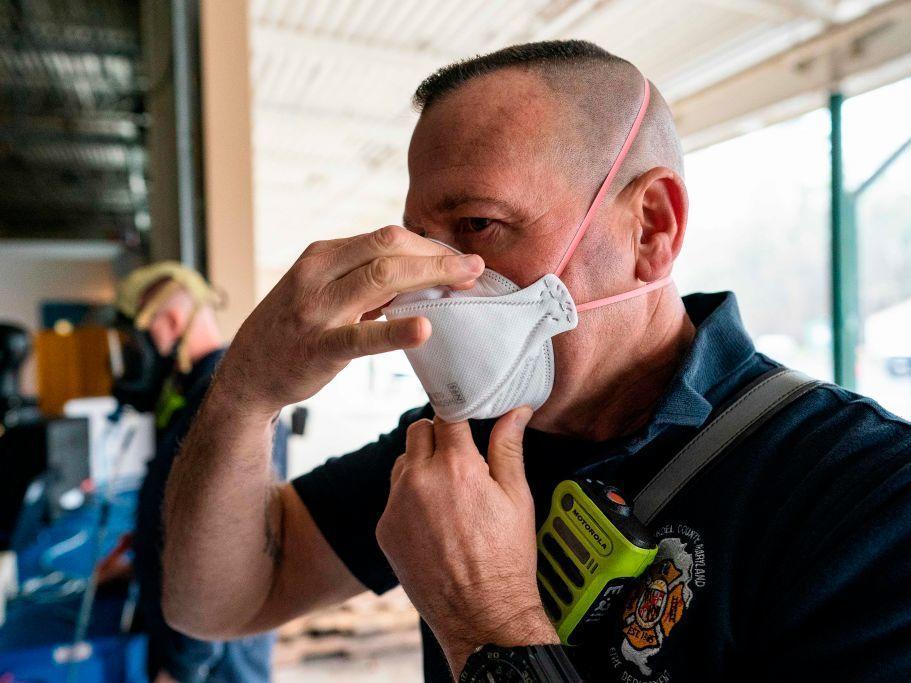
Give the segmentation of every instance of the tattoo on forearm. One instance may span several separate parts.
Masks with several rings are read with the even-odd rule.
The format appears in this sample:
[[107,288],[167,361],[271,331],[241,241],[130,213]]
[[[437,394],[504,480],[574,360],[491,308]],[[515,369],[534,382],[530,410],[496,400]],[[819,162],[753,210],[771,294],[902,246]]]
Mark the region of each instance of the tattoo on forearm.
[[281,534],[281,506],[278,507],[279,512],[278,529],[275,528],[272,517],[272,501],[274,500],[271,496],[267,496],[264,508],[264,543],[263,552],[272,560],[273,564],[277,566],[281,563],[283,555],[282,539]]

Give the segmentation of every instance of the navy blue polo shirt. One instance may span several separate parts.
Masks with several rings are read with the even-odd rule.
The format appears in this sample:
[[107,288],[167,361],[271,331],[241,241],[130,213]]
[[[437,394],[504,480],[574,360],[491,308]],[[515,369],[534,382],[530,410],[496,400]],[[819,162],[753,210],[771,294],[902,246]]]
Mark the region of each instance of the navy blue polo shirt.
[[[869,399],[825,383],[787,407],[679,493],[651,524],[660,543],[656,560],[626,595],[616,616],[597,639],[574,655],[589,680],[634,682],[699,681],[894,681],[911,679],[911,426]],[[689,295],[683,301],[697,331],[692,345],[648,424],[634,434],[603,442],[590,442],[528,429],[525,436],[525,465],[539,524],[547,514],[553,487],[562,480],[581,472],[618,485],[632,497],[702,426],[713,409],[777,363],[757,352],[743,327],[733,293]],[[333,459],[294,481],[294,486],[337,555],[364,585],[380,594],[398,583],[375,540],[375,526],[385,507],[393,462],[404,450],[406,426],[433,413],[427,406],[404,413],[396,429],[356,452]],[[423,626],[425,677],[431,681],[451,680],[443,655],[430,630]],[[471,422],[475,443],[484,454],[493,421]]]

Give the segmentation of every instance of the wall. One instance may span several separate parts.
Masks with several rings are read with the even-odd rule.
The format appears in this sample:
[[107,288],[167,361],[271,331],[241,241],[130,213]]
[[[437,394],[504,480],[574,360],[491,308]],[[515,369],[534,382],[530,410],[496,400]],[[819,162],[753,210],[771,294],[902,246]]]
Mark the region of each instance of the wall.
[[247,0],[201,0],[200,33],[202,92],[203,159],[205,183],[208,272],[210,281],[227,293],[227,305],[219,314],[219,322],[226,335],[232,336],[255,305],[257,298],[255,259],[252,166]]
[[[117,250],[106,246],[82,245],[69,246],[52,243],[37,245],[30,243],[0,241],[0,321],[21,325],[34,332],[40,324],[39,306],[45,299],[76,300],[98,302],[109,302],[113,300],[115,279],[112,262]],[[29,363],[24,371],[23,386],[26,393],[33,393],[35,389],[33,369]]]

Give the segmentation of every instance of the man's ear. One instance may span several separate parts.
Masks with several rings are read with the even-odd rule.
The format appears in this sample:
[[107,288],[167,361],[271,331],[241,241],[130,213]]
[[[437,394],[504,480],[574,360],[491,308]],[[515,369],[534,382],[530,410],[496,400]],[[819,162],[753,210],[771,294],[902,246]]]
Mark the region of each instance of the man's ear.
[[675,171],[664,167],[656,167],[648,171],[631,183],[631,206],[639,224],[636,267],[636,276],[641,281],[650,282],[669,275],[674,261],[681,250],[688,217],[688,196],[683,180]]
[[165,350],[165,353],[171,353],[181,335],[186,321],[184,313],[179,306],[167,306],[160,314],[162,317],[168,340],[168,344],[169,348]]

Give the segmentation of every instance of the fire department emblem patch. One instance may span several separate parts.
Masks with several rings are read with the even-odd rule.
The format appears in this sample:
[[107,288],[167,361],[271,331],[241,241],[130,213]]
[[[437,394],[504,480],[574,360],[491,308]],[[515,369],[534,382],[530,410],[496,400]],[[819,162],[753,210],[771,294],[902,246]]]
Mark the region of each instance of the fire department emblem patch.
[[643,675],[649,676],[653,673],[648,660],[659,651],[665,639],[679,622],[692,600],[693,592],[690,586],[693,579],[694,560],[685,543],[679,538],[665,538],[660,541],[654,562],[641,577],[636,589],[631,592],[624,605],[622,616],[622,632],[624,636],[620,649],[624,658],[637,666]]

